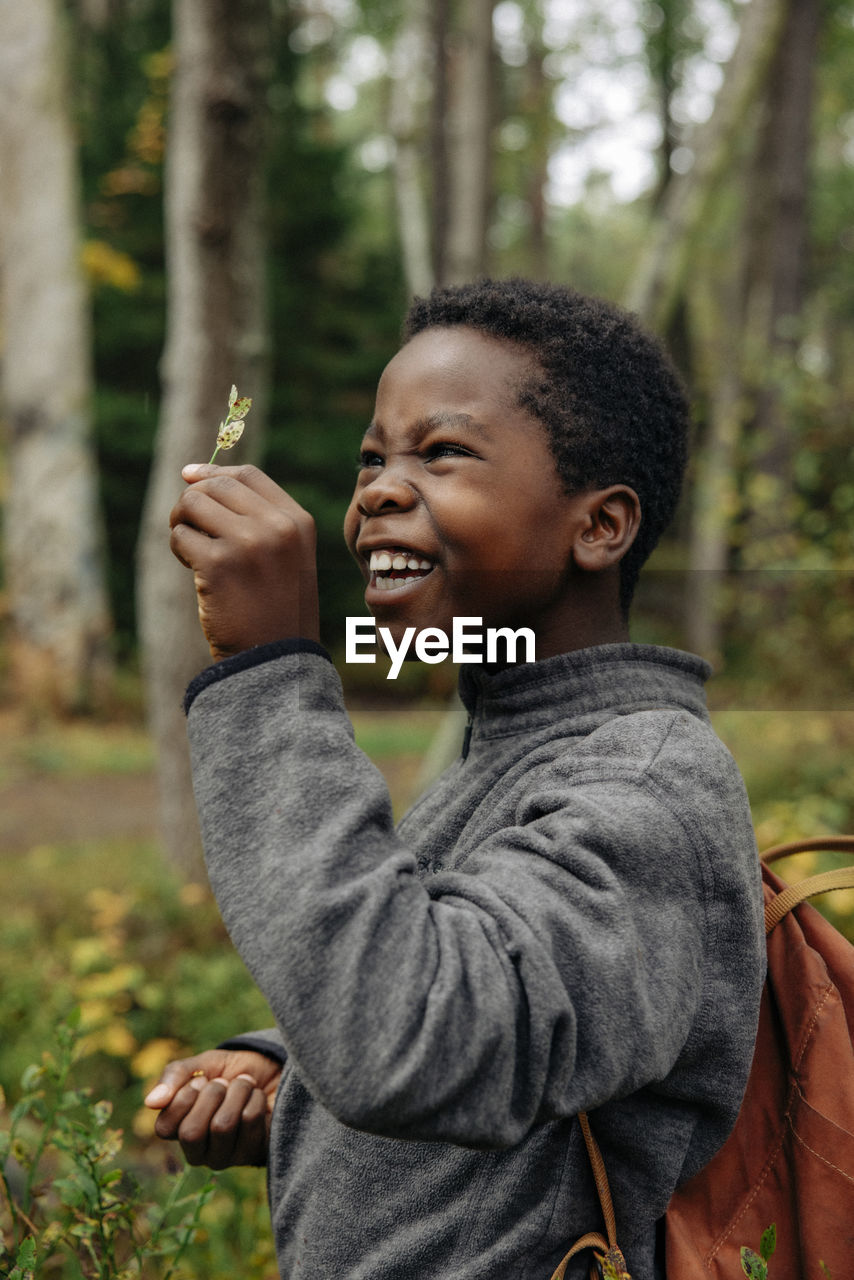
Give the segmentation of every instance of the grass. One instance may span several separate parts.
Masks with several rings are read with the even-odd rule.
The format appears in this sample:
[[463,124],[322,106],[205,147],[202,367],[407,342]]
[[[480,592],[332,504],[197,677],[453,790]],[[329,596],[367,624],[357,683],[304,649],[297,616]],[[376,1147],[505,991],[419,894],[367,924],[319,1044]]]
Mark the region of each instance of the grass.
[[6,709],[0,715],[0,786],[9,786],[26,777],[65,777],[76,778],[133,773],[151,769],[154,764],[154,751],[150,738],[139,723],[102,723],[86,720],[68,722],[47,721],[34,728],[26,728],[22,718]]

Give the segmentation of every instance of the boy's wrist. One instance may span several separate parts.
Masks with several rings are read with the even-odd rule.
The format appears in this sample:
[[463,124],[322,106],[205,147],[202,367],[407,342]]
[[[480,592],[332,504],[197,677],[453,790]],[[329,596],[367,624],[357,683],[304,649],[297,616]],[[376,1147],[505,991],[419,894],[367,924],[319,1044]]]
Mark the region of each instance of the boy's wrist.
[[209,686],[240,672],[284,656],[302,653],[314,654],[332,663],[331,655],[317,640],[299,637],[291,637],[254,647],[221,660],[206,668],[193,679],[187,689],[184,700],[184,712],[188,713],[197,696]]

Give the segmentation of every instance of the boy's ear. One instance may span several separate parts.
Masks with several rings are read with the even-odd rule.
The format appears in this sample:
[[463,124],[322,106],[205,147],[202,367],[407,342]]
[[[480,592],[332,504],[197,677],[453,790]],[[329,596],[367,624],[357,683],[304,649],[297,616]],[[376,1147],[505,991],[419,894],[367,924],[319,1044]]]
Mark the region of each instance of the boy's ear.
[[605,489],[591,491],[580,496],[581,506],[581,525],[573,542],[573,558],[577,568],[590,572],[599,572],[618,564],[634,542],[641,522],[641,506],[637,493],[627,485],[614,485]]

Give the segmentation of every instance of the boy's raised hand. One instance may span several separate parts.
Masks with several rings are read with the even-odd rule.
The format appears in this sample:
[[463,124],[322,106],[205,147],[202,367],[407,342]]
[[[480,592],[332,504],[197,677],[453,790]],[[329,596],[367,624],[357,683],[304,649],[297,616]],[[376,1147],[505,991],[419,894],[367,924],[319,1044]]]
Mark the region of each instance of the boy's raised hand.
[[193,570],[201,624],[215,661],[261,644],[287,638],[319,639],[314,522],[311,516],[269,477],[253,466],[227,467],[195,463],[181,472],[188,486],[171,512],[171,550],[182,563]]
[[194,1056],[169,1063],[156,1084],[145,1097],[145,1105],[160,1112],[154,1127],[158,1137],[179,1140],[188,1163],[220,1169],[234,1165],[265,1165],[267,1158],[269,1122],[282,1070],[281,1063],[252,1050],[210,1050]]

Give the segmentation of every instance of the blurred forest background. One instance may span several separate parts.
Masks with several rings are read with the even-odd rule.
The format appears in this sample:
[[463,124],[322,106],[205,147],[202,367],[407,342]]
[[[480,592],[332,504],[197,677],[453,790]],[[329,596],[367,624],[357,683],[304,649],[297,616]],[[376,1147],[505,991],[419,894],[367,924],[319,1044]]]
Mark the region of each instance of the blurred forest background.
[[[710,692],[717,725],[746,773],[760,844],[854,826],[854,0],[170,0],[0,0],[0,314],[2,543],[0,551],[0,888],[13,905],[0,925],[0,1081],[11,1098],[73,1004],[82,1010],[77,1078],[113,1100],[126,1137],[125,1164],[156,1189],[164,1164],[139,1092],[169,1057],[269,1018],[224,936],[204,882],[191,801],[180,702],[185,684],[206,662],[188,575],[170,559],[165,530],[184,462],[209,458],[232,382],[254,402],[243,442],[225,461],[258,461],[318,519],[324,639],[340,655],[345,615],[364,613],[360,586],[339,530],[377,377],[396,346],[407,299],[437,283],[516,273],[561,281],[627,305],[669,343],[695,402],[695,453],[678,521],[652,560],[635,607],[634,639],[695,648],[719,670]],[[410,666],[396,683],[378,667],[341,667],[359,739],[387,775],[399,811],[420,782],[423,757],[447,723],[454,669]],[[182,1275],[274,1277],[260,1181],[251,1173],[221,1179]],[[40,1242],[40,1275],[107,1275],[104,1242],[84,1250],[80,1202],[62,1210],[79,1233]],[[30,1192],[27,1220],[62,1217],[56,1201]],[[854,895],[839,894],[827,910],[852,933]],[[12,1244],[29,1227],[0,1210],[0,1225]]]

